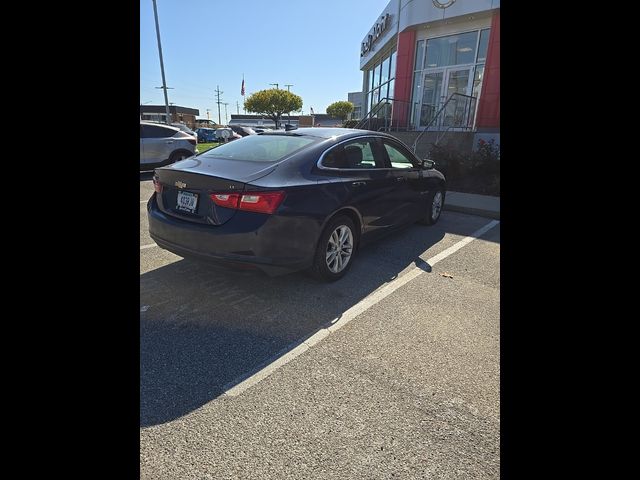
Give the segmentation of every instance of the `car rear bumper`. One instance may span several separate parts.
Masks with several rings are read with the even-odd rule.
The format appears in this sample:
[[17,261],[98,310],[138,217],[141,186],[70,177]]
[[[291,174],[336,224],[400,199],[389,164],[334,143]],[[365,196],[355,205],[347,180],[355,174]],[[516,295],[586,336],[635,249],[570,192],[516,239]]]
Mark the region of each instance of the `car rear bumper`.
[[238,212],[225,224],[217,226],[190,222],[166,214],[159,209],[154,194],[147,206],[150,236],[160,247],[183,257],[187,257],[240,269],[258,269],[271,276],[302,270],[311,266],[318,236],[314,233],[313,221],[304,222],[297,218],[284,217],[276,215],[266,215],[249,212]]

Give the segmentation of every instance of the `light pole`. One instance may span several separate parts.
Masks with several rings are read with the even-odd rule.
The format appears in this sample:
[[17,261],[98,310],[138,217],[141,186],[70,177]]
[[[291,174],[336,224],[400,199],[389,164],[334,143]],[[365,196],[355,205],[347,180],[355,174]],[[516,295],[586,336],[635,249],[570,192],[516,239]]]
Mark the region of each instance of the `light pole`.
[[268,85],[275,85],[276,87],[277,90],[279,88],[279,84],[277,83],[271,83]]
[[171,125],[171,114],[170,114],[168,98],[166,82],[164,70],[162,51],[161,44],[158,18],[156,0],[152,0],[153,4],[158,47],[160,63],[163,87],[155,87],[158,88],[162,88],[164,93],[166,116],[166,123]]
[[225,110],[225,125],[228,125],[228,121],[227,108],[228,103],[222,103],[223,106],[224,104]]

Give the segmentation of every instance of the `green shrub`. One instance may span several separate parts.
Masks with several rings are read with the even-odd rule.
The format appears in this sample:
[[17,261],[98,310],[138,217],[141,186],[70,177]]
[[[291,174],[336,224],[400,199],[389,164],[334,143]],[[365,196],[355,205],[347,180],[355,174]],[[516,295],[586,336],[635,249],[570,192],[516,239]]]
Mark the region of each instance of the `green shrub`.
[[463,153],[450,146],[433,145],[428,158],[436,161],[436,168],[442,172],[447,178],[448,189],[462,191],[468,193],[474,193],[500,196],[500,150],[492,139],[489,142],[479,139],[477,151]]
[[358,120],[353,119],[351,120],[347,120],[343,122],[342,127],[345,128],[353,128],[357,125],[358,121]]

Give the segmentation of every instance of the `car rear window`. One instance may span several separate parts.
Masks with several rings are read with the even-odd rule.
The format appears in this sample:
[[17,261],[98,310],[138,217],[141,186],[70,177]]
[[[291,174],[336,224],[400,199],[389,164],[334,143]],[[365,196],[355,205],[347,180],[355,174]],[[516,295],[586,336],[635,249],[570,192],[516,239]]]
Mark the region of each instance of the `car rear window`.
[[315,137],[305,137],[294,135],[266,135],[251,135],[241,138],[220,146],[203,154],[202,157],[217,157],[234,160],[239,160],[259,162],[276,162],[298,151],[311,144],[323,140]]

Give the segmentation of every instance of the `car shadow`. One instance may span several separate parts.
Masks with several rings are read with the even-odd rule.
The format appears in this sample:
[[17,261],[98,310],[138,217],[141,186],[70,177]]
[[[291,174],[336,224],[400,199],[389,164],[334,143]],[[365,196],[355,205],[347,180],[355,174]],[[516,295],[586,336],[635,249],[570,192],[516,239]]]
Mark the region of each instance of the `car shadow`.
[[[350,271],[345,277],[335,283],[321,283],[302,272],[271,278],[260,273],[232,271],[189,260],[181,259],[140,275],[140,426],[145,427],[172,421],[208,403],[239,381],[298,345],[319,330],[329,325],[351,307],[386,283],[396,278],[405,268],[414,265],[428,272],[432,269],[420,256],[443,239],[452,222],[441,222],[431,227],[413,225],[360,250]],[[476,229],[469,225],[467,235]]]

